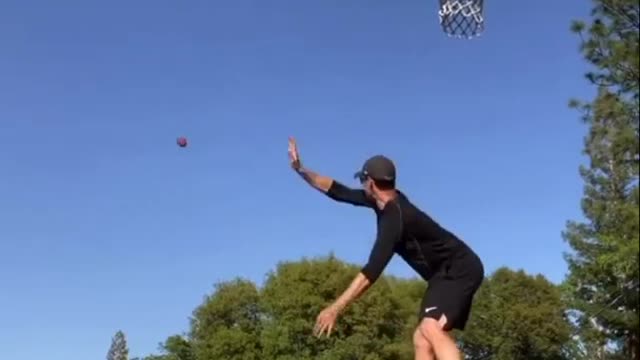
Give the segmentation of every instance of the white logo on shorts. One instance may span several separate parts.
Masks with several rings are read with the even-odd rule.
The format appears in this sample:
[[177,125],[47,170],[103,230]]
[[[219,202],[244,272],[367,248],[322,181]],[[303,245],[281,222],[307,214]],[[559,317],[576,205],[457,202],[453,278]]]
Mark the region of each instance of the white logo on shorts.
[[437,307],[430,307],[425,309],[425,313],[428,313],[432,311],[437,309]]

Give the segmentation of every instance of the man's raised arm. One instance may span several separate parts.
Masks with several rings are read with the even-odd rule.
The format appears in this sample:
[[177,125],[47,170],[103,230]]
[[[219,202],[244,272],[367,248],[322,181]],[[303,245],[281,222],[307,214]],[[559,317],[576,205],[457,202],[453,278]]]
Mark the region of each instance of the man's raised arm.
[[325,176],[320,175],[306,168],[299,167],[296,172],[310,185],[316,189],[324,193],[328,193],[331,188],[334,181],[332,178]]
[[372,207],[376,204],[366,196],[364,190],[360,189],[352,189],[332,179],[332,178],[320,175],[306,168],[300,168],[297,172],[306,182],[316,189],[326,194],[330,198],[336,201],[347,203],[357,206]]
[[372,200],[368,199],[364,191],[360,189],[352,189],[343,185],[331,178],[326,176],[320,175],[302,165],[295,140],[291,138],[289,140],[289,157],[292,168],[310,185],[314,188],[324,193],[329,197],[334,200],[351,204],[357,206],[373,207],[375,204]]

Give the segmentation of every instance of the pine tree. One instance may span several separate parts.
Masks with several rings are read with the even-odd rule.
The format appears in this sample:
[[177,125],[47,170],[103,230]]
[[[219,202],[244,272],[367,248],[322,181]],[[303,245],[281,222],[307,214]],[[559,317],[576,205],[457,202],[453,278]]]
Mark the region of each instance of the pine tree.
[[596,69],[585,77],[597,88],[597,95],[591,102],[583,103],[572,100],[571,105],[581,110],[589,130],[585,140],[584,151],[591,163],[579,169],[585,185],[582,207],[586,222],[569,222],[563,235],[573,250],[565,256],[569,266],[569,273],[566,283],[579,326],[586,356],[591,359],[618,358],[639,359],[639,278],[640,226],[638,181],[639,173],[639,46],[640,6],[638,0],[594,0],[591,25],[575,22],[572,29],[582,37],[582,54]]
[[107,355],[107,360],[128,360],[129,351],[127,345],[125,336],[122,331],[118,331],[112,339],[112,342],[109,351]]

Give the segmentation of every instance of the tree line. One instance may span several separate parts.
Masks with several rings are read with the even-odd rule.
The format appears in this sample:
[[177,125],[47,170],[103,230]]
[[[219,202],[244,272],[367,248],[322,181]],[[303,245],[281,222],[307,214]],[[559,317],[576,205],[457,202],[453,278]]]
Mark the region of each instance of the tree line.
[[[572,249],[565,256],[570,271],[562,284],[556,286],[543,276],[502,268],[488,275],[477,295],[471,319],[465,332],[455,335],[468,360],[615,360],[640,359],[640,267],[640,200],[638,184],[640,163],[639,96],[639,46],[640,6],[638,0],[594,0],[590,22],[573,22],[572,29],[580,40],[580,52],[593,68],[584,78],[598,90],[594,98],[586,101],[572,100],[569,105],[578,110],[588,129],[583,150],[590,161],[579,169],[584,182],[584,194],[581,204],[585,220],[581,222],[569,221],[563,236]],[[316,315],[348,285],[359,268],[330,256],[279,263],[261,287],[245,279],[234,279],[216,284],[214,289],[192,313],[189,330],[185,334],[172,336],[161,343],[159,353],[141,360],[413,360],[411,336],[416,324],[419,302],[427,285],[421,280],[384,276],[341,318],[337,331],[331,338],[317,339],[310,336]],[[120,332],[114,337],[108,360],[125,360],[129,357],[124,334]]]

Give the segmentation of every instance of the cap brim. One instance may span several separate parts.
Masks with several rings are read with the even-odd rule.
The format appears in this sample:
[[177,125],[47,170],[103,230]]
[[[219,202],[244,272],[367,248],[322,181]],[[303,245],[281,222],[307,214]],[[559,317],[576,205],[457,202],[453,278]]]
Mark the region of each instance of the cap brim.
[[359,171],[354,174],[354,179],[359,179],[357,180],[363,181],[365,178],[370,177],[375,180],[386,181],[395,181],[395,177],[387,176],[377,178],[375,177],[371,177],[371,175],[367,175],[364,171]]

